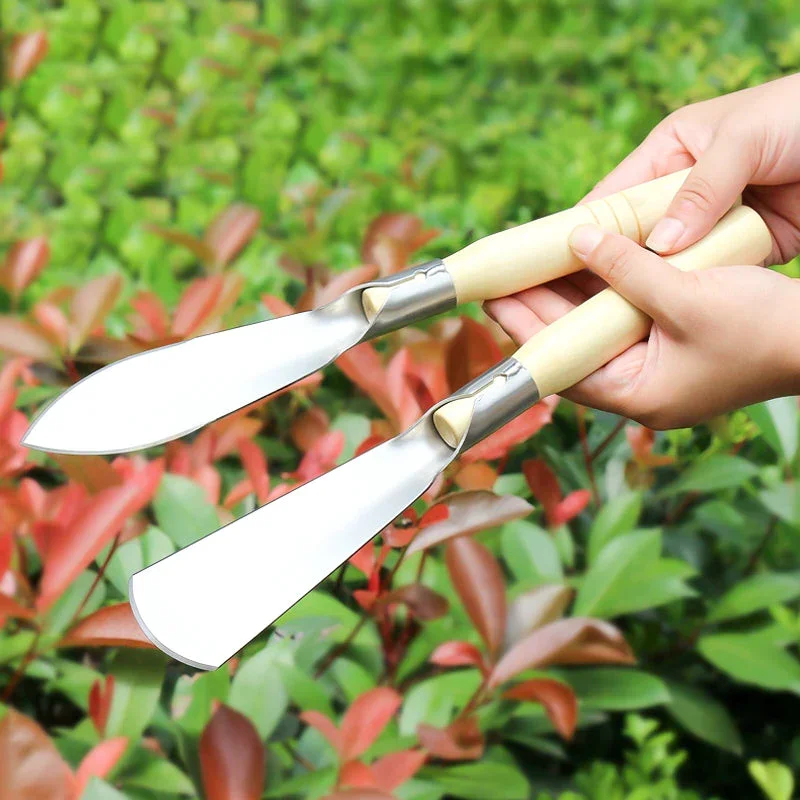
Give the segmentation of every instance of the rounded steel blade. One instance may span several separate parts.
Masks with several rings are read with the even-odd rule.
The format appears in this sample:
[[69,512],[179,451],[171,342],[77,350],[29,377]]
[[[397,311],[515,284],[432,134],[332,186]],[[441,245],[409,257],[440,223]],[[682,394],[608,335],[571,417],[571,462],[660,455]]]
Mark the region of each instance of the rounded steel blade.
[[234,328],[130,356],[96,371],[63,393],[37,417],[22,440],[26,446],[50,452],[103,454],[127,452],[163,443],[189,433],[278,390],[323,367],[360,340],[370,326],[353,297],[345,297],[335,303],[316,310]]
[[158,647],[182,662],[205,670],[219,667],[305,595],[417,499],[457,454],[436,433],[430,412],[406,432],[234,522],[132,576],[130,583],[130,602],[141,627]]

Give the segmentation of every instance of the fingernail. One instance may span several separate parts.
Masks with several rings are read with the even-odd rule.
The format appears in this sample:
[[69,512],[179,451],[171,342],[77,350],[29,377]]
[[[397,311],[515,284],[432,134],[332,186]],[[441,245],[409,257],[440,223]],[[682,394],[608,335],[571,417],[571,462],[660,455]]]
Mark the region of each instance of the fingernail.
[[660,220],[656,225],[652,231],[646,242],[647,247],[654,251],[659,252],[670,251],[676,244],[686,229],[683,222],[674,218],[667,217]]
[[568,243],[571,248],[577,255],[585,257],[592,253],[602,240],[604,235],[603,230],[594,225],[581,225],[574,229],[571,233],[568,239]]

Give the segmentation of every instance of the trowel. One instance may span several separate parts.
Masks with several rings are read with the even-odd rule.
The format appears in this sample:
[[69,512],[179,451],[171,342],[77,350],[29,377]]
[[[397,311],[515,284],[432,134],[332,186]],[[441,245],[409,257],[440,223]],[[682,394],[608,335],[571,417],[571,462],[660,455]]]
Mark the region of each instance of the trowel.
[[[612,289],[605,289],[532,337],[513,355],[433,407],[405,432],[137,573],[130,579],[130,599],[137,621],[154,644],[178,660],[201,669],[215,669],[231,657],[411,505],[454,459],[542,398],[573,385],[646,336],[652,321]],[[731,210],[703,240],[668,260],[683,270],[762,262],[772,250],[771,234],[757,213],[744,205]],[[476,271],[463,283],[461,299],[494,296],[523,286],[523,277],[495,282],[490,270]],[[520,253],[522,248],[536,249],[542,238],[519,239],[495,265],[512,263],[524,274]],[[559,238],[566,242],[573,220],[560,229]],[[560,265],[573,264],[559,251]],[[477,265],[471,255],[465,263]]]
[[689,173],[686,169],[582,205],[482,238],[456,253],[359,286],[316,310],[237,327],[133,355],[96,371],[62,393],[37,416],[23,440],[24,445],[49,452],[95,454],[121,453],[157,445],[184,435],[267,396],[329,364],[354,345],[450,309],[459,304],[504,296],[576,271],[582,266],[566,244],[569,232],[581,223],[593,223],[643,243]]

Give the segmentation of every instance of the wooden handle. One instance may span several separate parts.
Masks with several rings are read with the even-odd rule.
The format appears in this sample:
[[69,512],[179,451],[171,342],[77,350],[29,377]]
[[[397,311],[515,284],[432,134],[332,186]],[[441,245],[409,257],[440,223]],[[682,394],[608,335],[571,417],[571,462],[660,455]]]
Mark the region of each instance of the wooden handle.
[[[577,383],[647,335],[652,320],[613,290],[607,289],[594,296],[534,336],[515,353],[515,357],[528,369],[536,383],[542,397],[558,393]],[[739,206],[729,212],[704,239],[667,260],[682,270],[697,270],[710,267],[760,263],[769,255],[772,245],[770,233],[760,216],[749,207]]]
[[[585,378],[647,335],[652,321],[612,289],[605,289],[535,335],[515,353],[514,357],[526,367],[536,384],[541,398],[561,392]],[[711,267],[761,263],[770,253],[772,246],[771,234],[756,211],[741,205],[729,212],[704,239],[676,255],[668,258],[669,262],[683,270],[697,270]],[[475,400],[466,397],[443,405],[434,413],[434,423],[441,436],[452,446],[456,446],[470,425]]]
[[482,238],[443,260],[454,282],[459,303],[496,298],[537,285],[578,270],[583,267],[567,245],[568,234],[577,226],[584,223],[597,224],[610,231],[621,233],[642,245],[655,224],[663,215],[688,174],[688,168],[600,199]]

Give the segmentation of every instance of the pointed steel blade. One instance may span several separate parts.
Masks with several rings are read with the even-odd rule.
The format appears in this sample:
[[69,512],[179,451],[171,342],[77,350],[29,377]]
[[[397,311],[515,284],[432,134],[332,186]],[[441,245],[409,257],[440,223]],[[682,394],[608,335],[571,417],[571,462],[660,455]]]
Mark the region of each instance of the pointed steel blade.
[[219,667],[305,595],[416,500],[457,454],[436,432],[430,412],[408,431],[213,533],[130,577],[130,602],[140,626],[158,648],[187,664],[206,670]]
[[361,339],[370,326],[356,296],[348,296],[316,310],[234,328],[130,356],[96,371],[63,393],[36,418],[22,441],[26,446],[51,452],[105,454],[127,452],[163,443],[193,431],[274,392],[320,369]]

